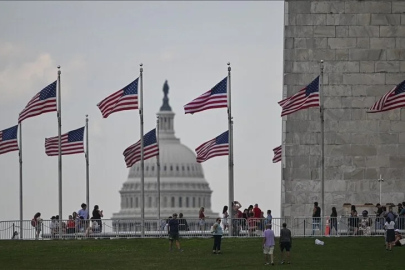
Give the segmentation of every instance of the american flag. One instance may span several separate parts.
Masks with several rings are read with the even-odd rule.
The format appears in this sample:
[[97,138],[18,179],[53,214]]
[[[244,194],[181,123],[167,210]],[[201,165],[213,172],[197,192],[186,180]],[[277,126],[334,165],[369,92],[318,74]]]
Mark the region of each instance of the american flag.
[[56,92],[56,88],[57,82],[55,81],[46,87],[34,96],[19,115],[18,121],[19,123],[25,119],[49,112],[57,111]]
[[[84,153],[84,144],[83,146],[84,138],[84,127],[71,131],[65,134],[61,135],[61,155],[68,155],[73,154]],[[58,136],[45,139],[45,151],[48,156],[56,156],[59,154],[58,143]]]
[[228,155],[229,153],[229,132],[227,131],[220,135],[215,138],[204,143],[197,148],[195,150],[197,154],[197,158],[196,158],[198,163],[201,163],[208,160],[209,159],[217,156],[221,156]]
[[[158,155],[159,151],[156,136],[156,129],[151,130],[151,131],[144,135],[143,140],[144,138],[144,160],[145,160]],[[128,168],[131,167],[137,162],[141,160],[141,147],[140,139],[138,142],[130,146],[124,151],[123,156],[124,154],[126,164]]]
[[97,104],[97,105],[100,110],[102,114],[103,118],[107,118],[111,113],[127,110],[133,110],[138,109],[138,78],[132,82],[121,90],[118,91],[109,96]]
[[210,109],[221,108],[225,108],[228,106],[227,102],[227,77],[226,77],[211,89],[197,98],[190,102],[184,106],[185,114],[189,113],[193,114],[199,112]]
[[391,110],[405,106],[405,80],[404,80],[383,96],[369,109],[368,113],[373,113],[386,111]]
[[280,146],[275,148],[274,147],[273,152],[274,152],[273,163],[276,163],[281,161],[282,157],[281,155],[282,151],[282,146]]
[[3,130],[0,131],[0,154],[3,154],[8,152],[15,151],[19,150],[17,139],[17,137],[18,125],[17,125],[10,128]]
[[298,93],[279,102],[278,103],[282,108],[281,116],[285,116],[300,110],[312,107],[319,107],[319,76],[304,88],[299,91]]

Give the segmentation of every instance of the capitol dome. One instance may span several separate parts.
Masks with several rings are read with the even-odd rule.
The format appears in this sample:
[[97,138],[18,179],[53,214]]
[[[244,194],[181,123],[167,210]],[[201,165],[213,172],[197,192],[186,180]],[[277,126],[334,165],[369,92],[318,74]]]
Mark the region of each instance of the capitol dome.
[[[161,218],[164,219],[170,216],[174,213],[183,213],[185,218],[193,218],[198,219],[198,215],[200,207],[205,207],[205,215],[214,218],[220,215],[211,211],[211,196],[212,192],[207,181],[204,177],[204,173],[201,164],[196,162],[196,155],[191,149],[181,143],[179,139],[175,137],[174,126],[174,114],[169,104],[169,101],[167,96],[169,88],[166,81],[163,88],[164,95],[163,104],[157,114],[159,117],[159,143],[160,165],[160,186],[161,194],[160,198],[161,214]],[[113,214],[113,219],[137,219],[141,218],[141,165],[140,161],[130,168],[128,178],[120,191],[121,199],[121,210],[117,213]],[[144,161],[144,181],[145,203],[145,219],[158,219],[158,213],[157,204],[158,200],[157,175],[157,158],[153,157]]]

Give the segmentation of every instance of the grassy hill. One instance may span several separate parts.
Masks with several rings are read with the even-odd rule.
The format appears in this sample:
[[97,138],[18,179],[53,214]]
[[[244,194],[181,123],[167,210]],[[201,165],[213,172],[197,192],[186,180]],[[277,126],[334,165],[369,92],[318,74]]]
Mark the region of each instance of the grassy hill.
[[262,253],[262,238],[223,239],[222,246],[222,255],[211,255],[213,239],[181,239],[182,247],[184,252],[168,252],[168,239],[131,239],[109,240],[66,240],[24,241],[12,240],[0,241],[0,269],[8,270],[21,269],[77,269],[84,270],[95,269],[99,270],[106,269],[205,269],[213,270],[222,269],[312,269],[343,269],[347,270],[354,269],[405,269],[404,263],[405,247],[395,247],[391,253],[385,250],[383,237],[357,238],[351,237],[343,238],[322,238],[326,246],[315,246],[314,238],[294,239],[292,253],[292,265],[280,265],[280,252],[276,248],[275,255],[275,266],[264,266],[264,259]]

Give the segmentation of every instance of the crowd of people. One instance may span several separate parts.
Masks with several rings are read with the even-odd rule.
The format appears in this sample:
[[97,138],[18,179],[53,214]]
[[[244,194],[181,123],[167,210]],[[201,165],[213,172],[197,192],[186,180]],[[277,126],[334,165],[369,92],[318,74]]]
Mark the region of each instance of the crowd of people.
[[[99,205],[95,205],[92,213],[92,217],[90,218],[88,209],[86,204],[82,202],[81,207],[82,208],[68,216],[68,220],[66,222],[60,219],[59,215],[53,216],[50,219],[49,227],[51,234],[52,239],[59,233],[61,228],[63,234],[73,234],[77,232],[85,232],[86,236],[88,236],[94,232],[102,232],[102,224],[101,219],[103,216],[103,211],[99,209]],[[43,227],[43,220],[40,212],[36,213],[31,221],[31,226],[35,228],[35,238],[38,239]]]
[[[267,210],[267,215],[260,209],[258,204],[252,205],[242,211],[242,206],[240,202],[234,201],[229,211],[228,206],[224,206],[222,212],[222,218],[218,217],[211,227],[210,232],[214,240],[212,254],[221,254],[221,241],[223,233],[230,230],[230,222],[232,222],[232,232],[233,236],[239,235],[241,230],[246,230],[250,236],[255,232],[259,231],[263,233],[263,250],[266,264],[274,264],[273,258],[273,254],[275,243],[275,237],[272,228],[272,219],[271,210]],[[103,216],[103,211],[99,209],[98,205],[95,204],[91,219],[86,204],[82,203],[81,209],[69,216],[67,221],[62,221],[58,215],[51,217],[51,221],[49,225],[52,237],[59,233],[62,227],[62,233],[71,234],[77,232],[84,232],[88,236],[94,232],[102,232],[102,226],[101,219]],[[402,235],[398,229],[404,229],[405,213],[405,202],[398,204],[398,213],[394,212],[392,206],[388,206],[388,212],[386,206],[376,205],[377,209],[375,213],[374,225],[376,230],[385,230],[385,245],[387,250],[391,251],[393,246],[401,246]],[[173,252],[173,243],[175,243],[178,251],[182,251],[179,239],[179,231],[186,231],[190,230],[190,226],[182,213],[178,215],[175,213],[161,224],[161,228],[168,233],[170,243],[169,250]],[[372,232],[373,220],[369,215],[367,210],[363,210],[359,218],[355,205],[352,205],[350,215],[347,221],[349,235],[371,235]],[[281,263],[285,263],[286,258],[290,264],[290,251],[292,242],[291,231],[287,228],[287,224],[283,223],[280,232],[280,248],[283,253],[283,259]],[[314,234],[316,229],[320,229],[321,223],[321,209],[315,201],[312,213],[312,234]],[[338,215],[335,207],[332,207],[332,211],[330,215],[330,234],[338,233]],[[37,240],[43,227],[41,213],[36,213],[31,222],[31,226],[35,227],[36,238]],[[198,221],[197,225],[199,230],[206,231],[207,227],[204,207],[201,207],[198,214]]]
[[[405,229],[405,202],[397,204],[398,212],[394,212],[392,205],[388,206],[388,212],[386,206],[382,206],[380,203],[376,203],[377,211],[375,211],[374,227],[375,231],[384,229],[385,243],[386,250],[391,251],[393,246],[403,246],[405,243],[401,243],[403,238],[400,231]],[[372,234],[373,219],[369,215],[368,210],[363,210],[359,218],[355,205],[351,205],[350,215],[347,220],[348,235],[361,235],[368,236]],[[320,229],[320,224],[321,210],[316,201],[314,205],[312,217],[313,218],[312,235],[314,235],[316,228]],[[330,215],[330,234],[338,234],[338,215],[335,207],[332,207],[332,212]]]
[[[216,218],[215,222],[211,227],[210,232],[212,235],[214,241],[212,250],[212,254],[222,254],[221,249],[221,242],[224,231],[229,229],[229,220],[232,216],[232,222],[233,230],[238,231],[243,227],[247,227],[249,231],[255,229],[259,229],[264,230],[262,235],[263,239],[262,245],[265,261],[265,265],[274,265],[274,248],[276,244],[274,231],[272,229],[272,221],[271,210],[267,210],[267,217],[265,218],[263,213],[257,204],[250,206],[242,212],[241,210],[242,206],[238,201],[234,201],[232,205],[231,214],[228,213],[228,207],[224,206],[222,213],[222,218]],[[164,229],[168,233],[169,245],[169,251],[173,252],[173,244],[174,242],[179,252],[184,252],[182,251],[179,239],[179,231],[184,230],[189,230],[188,224],[181,212],[179,215],[179,219],[177,213],[175,213],[167,219]],[[287,224],[283,223],[280,233],[279,244],[282,255],[281,265],[285,263],[290,264],[290,252],[292,245],[292,238],[291,231],[287,228]],[[199,212],[199,224],[201,232],[205,230],[205,219],[204,208],[202,207]],[[246,220],[246,223],[241,223],[242,220]]]
[[265,217],[263,211],[259,207],[257,203],[253,206],[253,204],[243,210],[243,213],[241,210],[242,206],[239,201],[234,201],[232,204],[231,214],[228,213],[228,206],[224,206],[222,213],[222,220],[225,230],[229,228],[229,223],[228,219],[231,218],[233,227],[233,234],[236,235],[242,230],[248,230],[250,236],[257,230],[263,231],[267,224],[271,224],[272,220],[271,210],[267,210],[267,216]]
[[[259,207],[258,204],[251,205],[242,212],[241,209],[242,205],[236,200],[233,204],[231,213],[229,215],[228,206],[223,207],[221,222],[223,226],[224,231],[229,231],[229,223],[231,219],[234,227],[234,234],[238,234],[240,230],[247,230],[250,235],[257,230],[264,231],[266,224],[270,224],[272,220],[271,210],[267,210],[267,214],[265,218],[264,213]],[[196,230],[205,231],[209,229],[206,223],[207,217],[204,212],[205,211],[204,207],[201,207],[198,214],[198,222]],[[179,228],[180,231],[186,231],[190,230],[190,226],[185,218],[181,212],[178,216]],[[169,216],[166,220],[162,221],[161,228],[166,231],[170,221],[174,216]]]

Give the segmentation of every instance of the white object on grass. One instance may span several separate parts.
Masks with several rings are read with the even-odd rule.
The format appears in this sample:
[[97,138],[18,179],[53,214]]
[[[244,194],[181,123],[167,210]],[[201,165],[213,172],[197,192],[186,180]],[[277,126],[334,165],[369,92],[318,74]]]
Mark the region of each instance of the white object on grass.
[[316,239],[315,242],[316,245],[324,245],[324,242],[319,240],[320,239]]

